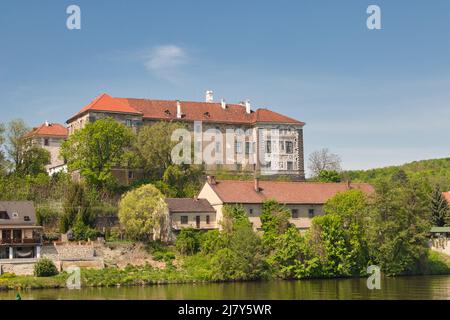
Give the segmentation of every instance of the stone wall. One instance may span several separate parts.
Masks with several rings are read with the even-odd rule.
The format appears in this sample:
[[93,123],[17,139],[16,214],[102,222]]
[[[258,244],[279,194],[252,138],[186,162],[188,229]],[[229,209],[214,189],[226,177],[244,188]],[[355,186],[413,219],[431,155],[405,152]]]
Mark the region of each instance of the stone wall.
[[0,274],[6,273],[13,273],[17,275],[32,275],[34,272],[34,265],[35,261],[30,259],[31,260],[17,261],[17,259],[12,262],[6,260],[0,262]]
[[55,261],[66,260],[87,260],[95,258],[95,247],[91,244],[84,245],[74,244],[64,244],[58,245],[52,244],[54,245],[44,245],[41,251],[41,255]]

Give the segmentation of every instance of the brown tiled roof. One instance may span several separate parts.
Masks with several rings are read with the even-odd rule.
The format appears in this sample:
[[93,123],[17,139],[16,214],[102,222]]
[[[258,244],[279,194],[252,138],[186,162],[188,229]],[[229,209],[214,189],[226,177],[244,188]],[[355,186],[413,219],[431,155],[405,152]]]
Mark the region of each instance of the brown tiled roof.
[[166,198],[165,200],[168,206],[170,212],[201,212],[214,213],[215,211],[211,205],[208,200],[204,199],[186,198]]
[[68,129],[64,126],[60,124],[54,123],[45,123],[37,127],[33,128],[25,137],[33,137],[46,136],[63,137],[67,137],[68,135]]
[[[268,199],[274,199],[283,204],[323,204],[337,193],[348,189],[348,183],[324,183],[300,182],[259,181],[260,192],[256,192],[254,188],[254,181],[223,180],[210,185],[219,197],[225,203],[261,203]],[[349,188],[359,189],[368,194],[373,193],[374,189],[370,184],[362,183],[352,183]]]
[[446,192],[444,192],[442,193],[444,197],[449,203],[450,205],[450,191]]
[[114,98],[106,94],[102,94],[72,117],[68,122],[77,117],[90,110],[116,112],[142,115],[144,119],[167,120],[198,121],[220,123],[252,124],[258,122],[272,122],[302,125],[305,123],[280,114],[267,109],[259,109],[248,114],[245,107],[239,104],[227,104],[225,109],[221,108],[221,103],[198,102],[186,101],[180,101],[181,111],[183,115],[181,119],[177,118],[177,100],[158,100],[127,98]]
[[[6,212],[9,218],[10,219],[0,219],[0,226],[18,225],[19,226],[32,226],[36,224],[36,216],[34,207],[33,202],[29,201],[0,201],[0,212]],[[25,219],[26,215],[29,219],[27,222]],[[17,214],[16,218],[13,214]]]

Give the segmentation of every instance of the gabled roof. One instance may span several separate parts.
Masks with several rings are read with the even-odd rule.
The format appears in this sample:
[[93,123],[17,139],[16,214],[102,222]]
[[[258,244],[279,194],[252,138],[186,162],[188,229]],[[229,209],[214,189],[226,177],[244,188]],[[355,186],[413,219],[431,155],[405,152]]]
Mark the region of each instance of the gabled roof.
[[67,121],[68,123],[90,110],[142,115],[143,119],[165,120],[198,121],[220,123],[253,124],[257,122],[281,123],[301,125],[305,123],[267,109],[260,109],[247,113],[245,106],[238,104],[226,104],[226,108],[222,108],[221,103],[183,101],[179,101],[181,106],[182,118],[177,119],[177,100],[160,100],[125,98],[114,98],[106,94],[102,94]]
[[208,200],[204,199],[188,198],[166,198],[165,201],[167,204],[170,212],[197,212],[214,213],[215,211],[211,205]]
[[449,203],[450,205],[450,191],[446,192],[444,192],[442,193],[444,197]]
[[350,186],[346,183],[326,183],[302,182],[259,181],[260,192],[255,191],[254,181],[223,180],[212,183],[207,182],[224,203],[261,203],[269,199],[274,199],[283,204],[323,204],[329,199],[339,192],[348,190],[349,188],[354,189],[359,189],[368,194],[374,193],[374,189],[370,184],[362,183],[351,183]]
[[10,219],[0,219],[0,226],[16,225],[19,226],[32,226],[36,224],[36,216],[34,207],[33,202],[29,201],[0,201],[0,212],[6,212],[9,218]]
[[68,129],[64,126],[60,124],[56,123],[43,123],[43,124],[39,126],[32,129],[29,133],[24,136],[27,137],[42,137],[46,136],[53,137],[62,137],[64,138],[68,136]]
[[123,101],[119,99],[114,98],[107,94],[103,93],[95,98],[93,101],[84,107],[76,114],[67,121],[68,122],[75,118],[82,115],[90,110],[97,111],[104,111],[116,113],[138,114],[142,114],[140,112],[128,105],[128,103]]

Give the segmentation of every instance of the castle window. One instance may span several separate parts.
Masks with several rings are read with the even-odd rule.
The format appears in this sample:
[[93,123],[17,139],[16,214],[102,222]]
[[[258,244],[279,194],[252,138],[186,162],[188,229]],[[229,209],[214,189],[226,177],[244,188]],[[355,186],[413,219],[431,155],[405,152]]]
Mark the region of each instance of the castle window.
[[132,120],[130,119],[126,119],[126,125],[127,127],[131,127],[132,125]]
[[288,154],[292,154],[293,152],[293,142],[291,141],[287,141],[285,142],[286,152]]
[[181,224],[188,224],[188,216],[181,216],[180,218],[181,220],[180,219]]
[[309,218],[313,218],[315,215],[315,210],[313,209],[309,209],[308,212]]
[[298,209],[292,209],[291,214],[292,212],[292,218],[299,218],[299,216]]
[[242,142],[236,142],[235,145],[235,151],[237,154],[241,154],[242,152]]
[[50,139],[46,138],[44,140],[44,146],[49,146],[49,140]]
[[287,170],[293,170],[293,162],[291,161],[287,161]]
[[245,154],[248,155],[250,154],[251,142],[245,142]]
[[271,140],[267,140],[266,143],[266,153],[270,153],[272,152],[271,145]]

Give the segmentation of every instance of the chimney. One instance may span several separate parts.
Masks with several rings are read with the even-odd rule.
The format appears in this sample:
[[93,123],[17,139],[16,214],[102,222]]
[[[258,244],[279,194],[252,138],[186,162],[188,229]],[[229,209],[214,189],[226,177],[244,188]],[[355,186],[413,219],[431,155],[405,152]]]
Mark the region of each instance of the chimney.
[[45,126],[48,127],[50,126],[50,123],[47,121],[45,121]]
[[205,96],[205,101],[208,103],[212,103],[213,101],[213,91],[211,90],[207,90]]
[[254,190],[259,193],[260,192],[259,183],[259,179],[255,177],[254,180]]
[[207,176],[207,182],[212,185],[218,184],[217,183],[215,177],[216,176]]
[[245,107],[246,109],[246,113],[249,114],[251,113],[251,109],[250,100],[248,99],[247,98],[244,102]]
[[177,117],[179,120],[182,116],[181,109],[181,104],[179,100],[176,101],[177,105]]
[[226,107],[226,103],[224,99],[222,97],[221,101],[221,105],[222,109],[224,109],[225,111]]

